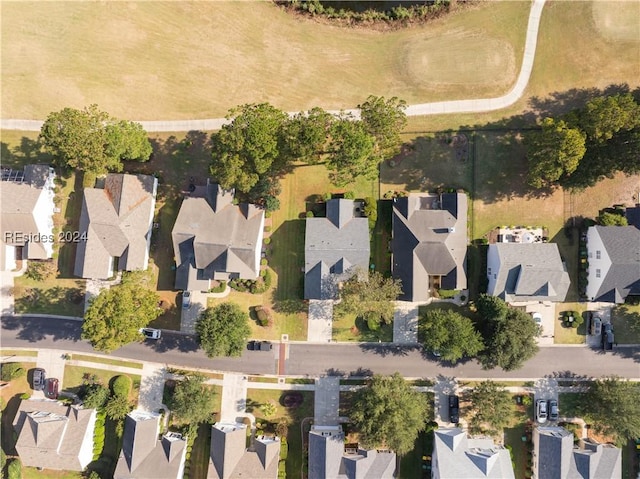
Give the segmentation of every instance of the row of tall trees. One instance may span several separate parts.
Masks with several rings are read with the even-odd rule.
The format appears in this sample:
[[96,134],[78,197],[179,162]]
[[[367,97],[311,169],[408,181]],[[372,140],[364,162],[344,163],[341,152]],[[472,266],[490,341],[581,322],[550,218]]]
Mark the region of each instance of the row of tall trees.
[[526,147],[529,166],[528,183],[537,188],[559,185],[570,188],[583,188],[592,186],[603,178],[612,176],[617,172],[632,174],[640,173],[640,156],[638,152],[640,144],[640,103],[629,93],[597,97],[587,102],[585,106],[557,118],[548,117],[542,120],[540,130],[527,134],[524,142]]
[[380,162],[394,155],[399,149],[401,142],[399,135],[406,123],[405,102],[395,97],[388,99],[381,97],[369,96],[365,102],[359,105],[360,119],[345,111],[335,116],[318,107],[291,116],[267,103],[243,105],[229,111],[227,118],[231,121],[212,135],[212,155],[211,174],[224,189],[234,188],[249,200],[263,205],[268,209],[278,209],[279,177],[288,171],[294,163],[314,164],[325,163],[330,173],[330,179],[336,186],[343,186],[352,182],[359,177],[373,179],[377,177]]
[[536,354],[538,350],[535,339],[540,334],[540,329],[531,316],[522,310],[511,308],[499,298],[482,294],[476,303],[478,318],[475,322],[470,318],[463,315],[456,311],[443,309],[433,309],[426,311],[420,319],[420,326],[424,347],[429,351],[438,351],[444,360],[454,362],[466,357],[477,357],[484,367],[488,369],[499,367],[505,370],[514,370],[519,368]]
[[45,151],[51,153],[56,165],[97,175],[112,171],[121,171],[123,167],[122,160],[147,161],[150,157],[152,150],[147,133],[139,123],[114,118],[94,104],[81,110],[68,108],[49,114],[40,130],[39,141]]

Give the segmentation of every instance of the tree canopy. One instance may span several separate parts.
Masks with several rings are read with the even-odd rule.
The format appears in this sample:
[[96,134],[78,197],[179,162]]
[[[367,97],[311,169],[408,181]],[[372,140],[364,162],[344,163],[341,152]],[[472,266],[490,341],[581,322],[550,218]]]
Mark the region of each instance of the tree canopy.
[[622,445],[628,440],[640,437],[640,396],[640,385],[613,376],[602,378],[592,382],[588,391],[581,396],[581,411],[593,425],[595,429],[608,435],[612,435],[618,444]]
[[330,179],[336,186],[344,186],[355,181],[359,176],[368,179],[377,178],[380,159],[376,157],[375,144],[375,138],[367,131],[367,127],[363,122],[354,120],[351,116],[343,116],[333,123],[331,134],[330,153],[327,160],[327,167],[330,171]]
[[199,374],[188,374],[181,380],[177,382],[174,390],[169,402],[168,406],[183,424],[197,424],[209,421],[213,413],[215,393],[208,387],[204,383],[205,377]]
[[146,133],[140,124],[128,121],[117,121],[101,110],[95,104],[81,110],[65,108],[57,112],[50,113],[41,128],[39,139],[44,149],[52,154],[56,165],[99,175],[111,171],[122,171],[122,160],[147,161],[151,155],[152,149]]
[[426,312],[420,320],[420,327],[424,340],[423,345],[427,351],[437,351],[441,354],[441,358],[446,361],[456,362],[464,357],[473,357],[483,350],[484,346],[481,335],[476,329],[471,319],[451,310],[439,309],[431,309]]
[[360,271],[344,284],[340,292],[340,303],[335,305],[335,312],[339,315],[356,314],[364,319],[371,329],[377,329],[380,323],[389,323],[393,320],[394,312],[394,302],[401,293],[401,284],[399,280],[391,278],[386,278],[378,272],[369,272],[368,280],[359,280]]
[[425,395],[413,389],[398,372],[391,376],[374,376],[365,387],[356,392],[350,417],[355,427],[360,433],[360,440],[367,447],[388,447],[400,455],[405,454],[413,449],[415,441],[419,432],[423,431],[432,414],[430,403]]
[[365,102],[359,105],[361,119],[368,133],[374,137],[376,141],[376,149],[381,160],[388,159],[398,153],[401,142],[400,134],[406,125],[407,119],[405,112],[406,106],[406,101],[394,97],[387,99],[370,95]]
[[529,165],[529,174],[528,181],[531,186],[538,188],[552,185],[562,177],[571,175],[577,168],[586,151],[585,143],[586,135],[576,128],[570,128],[565,121],[546,117],[541,124],[542,130],[530,133],[525,139],[525,143]]
[[629,224],[624,214],[616,213],[607,211],[603,211],[598,217],[598,224],[605,226],[625,226]]
[[155,292],[140,286],[134,281],[123,281],[123,283],[102,291],[91,303],[85,314],[85,319],[82,326],[82,338],[90,341],[96,350],[104,352],[110,352],[141,338],[139,331],[160,315],[161,311],[158,306],[159,297]]
[[196,324],[196,330],[198,341],[208,357],[225,356],[240,356],[243,350],[250,332],[247,313],[240,308],[236,303],[227,302],[208,308],[202,312]]
[[318,107],[316,107],[306,112],[301,112],[295,115],[287,122],[285,132],[285,142],[287,155],[291,158],[310,164],[320,163],[327,149],[329,136],[334,119],[334,116]]
[[535,340],[540,331],[539,327],[528,313],[518,309],[510,308],[506,305],[502,308],[500,299],[482,294],[478,301],[478,308],[482,321],[482,330],[485,346],[484,352],[480,355],[480,360],[484,367],[489,369],[499,367],[507,371],[518,369],[528,360],[535,356],[538,351],[538,347]]
[[512,404],[512,400],[509,394],[504,388],[500,387],[493,381],[488,380],[482,382],[476,386],[467,394],[470,404],[468,410],[470,430],[475,434],[484,434],[495,435],[502,429],[508,425],[513,414]]

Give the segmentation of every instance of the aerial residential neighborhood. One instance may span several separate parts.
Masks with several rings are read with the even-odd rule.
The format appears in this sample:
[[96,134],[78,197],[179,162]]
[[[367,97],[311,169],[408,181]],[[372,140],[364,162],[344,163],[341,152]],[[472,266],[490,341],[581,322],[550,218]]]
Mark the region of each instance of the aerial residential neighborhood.
[[640,479],[640,6],[640,2],[528,0],[523,2],[258,0],[249,2],[3,2],[0,137],[0,477],[32,479]]

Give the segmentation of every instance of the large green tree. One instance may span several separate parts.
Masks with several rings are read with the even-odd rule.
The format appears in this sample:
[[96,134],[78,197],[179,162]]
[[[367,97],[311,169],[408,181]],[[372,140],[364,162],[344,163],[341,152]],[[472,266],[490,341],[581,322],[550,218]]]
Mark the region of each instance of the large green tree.
[[335,117],[317,106],[306,112],[301,112],[293,116],[286,124],[284,138],[285,136],[286,154],[292,158],[310,164],[319,163],[326,153],[328,146],[328,142],[331,126]]
[[48,115],[40,131],[39,140],[44,149],[52,154],[57,165],[98,175],[111,171],[122,171],[122,160],[130,160],[147,161],[152,151],[147,135],[140,124],[127,121],[116,121],[94,104],[81,110],[66,108]]
[[398,372],[391,376],[374,376],[367,385],[356,393],[350,415],[353,424],[360,433],[360,440],[368,448],[387,447],[401,455],[405,454],[413,449],[415,441],[419,432],[423,431],[432,414],[431,406],[425,395],[413,389],[410,385]]
[[363,122],[355,120],[348,115],[344,115],[334,121],[331,130],[331,140],[327,162],[327,167],[330,171],[330,179],[337,186],[344,186],[355,181],[359,176],[368,179],[375,179],[378,175],[378,166],[381,160],[376,154],[376,140],[367,130],[366,126]]
[[204,350],[208,357],[225,356],[240,356],[250,333],[247,313],[235,303],[225,302],[206,310],[202,312],[196,324],[196,331],[199,344]]
[[360,117],[365,126],[366,130],[376,139],[376,149],[382,160],[387,159],[398,153],[401,143],[400,134],[406,125],[407,119],[405,112],[406,106],[406,102],[396,97],[388,98],[373,96],[368,97],[366,101],[358,106],[360,110]]
[[471,431],[475,434],[486,434],[495,435],[508,425],[513,414],[512,404],[512,400],[508,392],[493,381],[488,380],[482,382],[476,386],[469,392],[466,395],[471,405],[467,409],[468,418]]
[[126,396],[117,395],[113,394],[107,401],[105,407],[105,412],[108,417],[114,420],[119,420],[124,419],[126,415],[130,412],[132,408]]
[[82,338],[90,341],[96,350],[104,352],[109,352],[141,338],[139,329],[145,327],[160,315],[161,311],[157,306],[159,298],[155,292],[141,287],[135,282],[125,282],[102,291],[91,303],[85,314],[85,319],[82,326]]
[[573,174],[586,151],[585,143],[586,135],[578,129],[569,127],[565,121],[551,118],[544,118],[541,124],[541,130],[529,133],[525,138],[525,143],[529,165],[528,182],[532,187],[539,188],[554,185],[560,178]]
[[260,104],[246,104],[230,111],[227,117],[231,122],[223,126],[222,129],[212,135],[212,148],[213,160],[210,170],[217,182],[225,189],[235,188],[240,192],[249,193],[261,178],[278,176],[285,169],[288,159],[282,154],[284,129],[288,118],[287,114],[267,103]]
[[351,279],[344,283],[340,293],[340,301],[335,307],[335,311],[338,315],[355,314],[363,318],[371,329],[376,329],[382,323],[388,324],[393,320],[394,312],[394,302],[401,293],[401,284],[399,280],[391,278],[386,278],[378,272],[370,272],[368,278],[362,281],[358,278],[364,274],[358,271]]
[[174,390],[169,402],[168,406],[177,417],[181,423],[196,425],[200,423],[209,421],[214,413],[214,405],[215,393],[204,383],[205,377],[199,374],[188,374],[181,380],[177,382]]
[[640,437],[640,393],[640,385],[617,377],[613,376],[602,378],[592,382],[587,392],[582,395],[580,406],[581,411],[597,431],[613,436],[618,444],[622,445],[631,439]]
[[538,350],[535,338],[539,335],[540,330],[530,314],[518,309],[501,306],[501,300],[497,298],[490,299],[485,295],[481,295],[478,302],[478,308],[481,318],[482,333],[484,338],[485,348],[480,357],[481,362],[485,368],[491,368],[500,367],[506,371],[518,369],[528,360],[535,356]]
[[605,96],[601,96],[588,101],[584,107],[567,115],[567,121],[584,131],[590,141],[597,143],[603,143],[614,138],[615,134],[622,130],[630,130],[640,125],[640,107],[630,93]]
[[483,350],[484,346],[481,335],[476,329],[471,319],[451,310],[439,309],[430,309],[421,317],[419,326],[422,334],[424,348],[429,351],[439,351],[442,358],[447,361],[455,362],[465,357],[473,357]]

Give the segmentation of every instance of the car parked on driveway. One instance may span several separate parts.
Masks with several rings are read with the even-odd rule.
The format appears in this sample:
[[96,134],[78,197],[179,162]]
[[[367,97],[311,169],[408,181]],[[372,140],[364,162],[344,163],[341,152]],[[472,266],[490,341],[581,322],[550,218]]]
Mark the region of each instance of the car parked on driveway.
[[58,391],[59,383],[58,379],[54,378],[48,378],[46,381],[45,392],[45,396],[50,399],[58,399]]
[[553,400],[549,400],[548,404],[549,418],[550,421],[557,421],[559,417],[559,413],[558,402],[559,401],[551,399]]
[[189,291],[184,291],[182,297],[182,307],[185,309],[189,309],[191,306],[191,292]]
[[597,336],[601,334],[602,328],[602,321],[600,317],[594,316],[591,321],[590,333],[595,336]]
[[457,395],[448,395],[449,413],[449,422],[457,424],[459,421],[459,399]]
[[139,331],[145,338],[157,340],[160,339],[161,335],[161,330],[152,328],[141,328]]
[[45,381],[45,370],[41,368],[35,368],[33,372],[33,390],[37,391],[42,390],[44,389]]
[[548,415],[547,400],[540,399],[536,401],[536,420],[540,423],[545,423],[547,420]]

